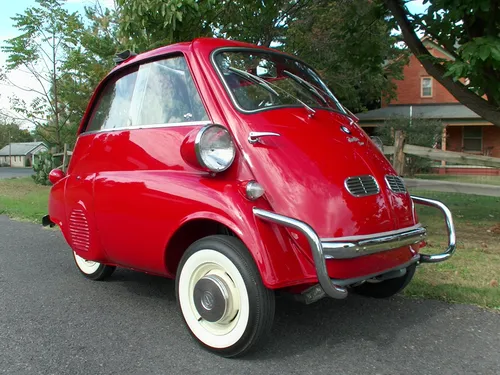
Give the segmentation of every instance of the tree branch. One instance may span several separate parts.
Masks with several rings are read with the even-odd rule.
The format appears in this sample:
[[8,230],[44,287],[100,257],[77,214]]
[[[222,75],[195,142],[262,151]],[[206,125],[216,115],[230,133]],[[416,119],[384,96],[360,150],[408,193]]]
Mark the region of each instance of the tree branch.
[[443,77],[446,72],[445,67],[432,61],[432,56],[417,35],[408,18],[406,9],[402,0],[384,0],[385,6],[390,10],[401,30],[406,44],[428,73],[440,83],[461,103],[488,121],[500,128],[500,110],[471,91],[459,81],[455,81],[450,77]]

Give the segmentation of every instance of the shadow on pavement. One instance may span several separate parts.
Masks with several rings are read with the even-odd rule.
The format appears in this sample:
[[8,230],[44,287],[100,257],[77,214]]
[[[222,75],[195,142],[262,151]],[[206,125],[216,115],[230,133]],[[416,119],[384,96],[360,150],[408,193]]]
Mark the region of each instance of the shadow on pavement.
[[[311,305],[304,305],[281,296],[276,298],[276,311],[274,325],[268,342],[262,347],[240,360],[247,361],[292,357],[316,350],[336,355],[336,346],[348,344],[363,341],[382,347],[392,344],[403,330],[423,324],[447,307],[438,303],[425,305],[420,301],[397,296],[387,299],[375,299],[362,297],[351,294],[346,300],[336,300],[325,298]],[[177,309],[175,297],[175,281],[164,278],[127,270],[119,269],[109,280],[116,292],[116,283],[124,287],[120,294],[125,292],[143,297],[151,297],[147,302],[153,304],[164,303],[170,308]],[[166,318],[179,319],[170,315]]]

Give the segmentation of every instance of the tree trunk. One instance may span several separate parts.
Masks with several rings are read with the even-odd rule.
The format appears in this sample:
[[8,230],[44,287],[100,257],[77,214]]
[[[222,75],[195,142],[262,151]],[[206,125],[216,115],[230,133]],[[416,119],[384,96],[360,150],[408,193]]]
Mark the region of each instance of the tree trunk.
[[434,63],[428,58],[432,56],[417,35],[407,16],[402,0],[384,0],[385,4],[392,14],[401,29],[405,43],[429,74],[445,87],[458,101],[479,115],[484,119],[500,127],[500,110],[490,103],[471,91],[459,81],[455,82],[451,77],[444,77],[446,70],[441,64]]
[[54,91],[54,108],[56,136],[56,140],[58,148],[62,147],[61,146],[61,131],[59,118],[58,99],[57,76],[57,68],[56,53],[55,38],[55,34],[53,34],[52,42],[53,66],[53,81],[52,83]]

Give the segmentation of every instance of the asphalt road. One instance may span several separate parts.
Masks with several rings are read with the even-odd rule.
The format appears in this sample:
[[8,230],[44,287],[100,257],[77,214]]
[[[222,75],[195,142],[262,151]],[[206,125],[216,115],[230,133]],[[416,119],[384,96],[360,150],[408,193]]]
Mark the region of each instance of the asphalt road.
[[0,179],[5,178],[21,177],[28,176],[32,175],[34,172],[32,168],[16,168],[4,167],[0,167]]
[[383,301],[354,297],[341,301],[325,299],[309,306],[279,299],[272,339],[260,351],[242,359],[223,359],[210,354],[198,347],[184,328],[176,306],[173,281],[125,270],[118,270],[108,282],[94,282],[84,279],[75,268],[68,247],[59,232],[31,224],[15,222],[0,215],[0,373],[13,374],[231,374],[500,374],[500,314],[465,305],[452,305],[435,301],[415,300],[398,297]]

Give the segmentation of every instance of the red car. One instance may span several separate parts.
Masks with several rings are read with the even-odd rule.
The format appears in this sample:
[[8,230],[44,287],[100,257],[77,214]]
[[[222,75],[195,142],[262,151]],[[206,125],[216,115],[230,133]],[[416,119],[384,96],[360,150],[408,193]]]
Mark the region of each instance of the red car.
[[[227,358],[245,353],[263,339],[272,327],[276,290],[309,304],[325,296],[342,300],[350,292],[378,298],[395,295],[411,281],[418,263],[445,261],[455,252],[455,234],[450,211],[439,201],[410,196],[403,183],[375,143],[357,126],[355,117],[341,105],[314,69],[291,55],[245,43],[215,39],[198,39],[139,54],[122,54],[116,66],[98,86],[79,127],[77,142],[66,174],[57,168],[49,174],[52,184],[48,214],[43,220],[44,225],[58,225],[72,250],[77,268],[89,279],[100,280],[109,277],[118,266],[176,279],[176,293],[181,313],[192,336],[207,349]],[[444,213],[450,245],[441,255],[423,255],[419,249],[425,245],[426,230],[418,221],[414,203],[435,207]]]

